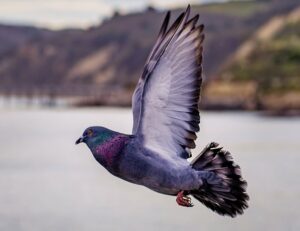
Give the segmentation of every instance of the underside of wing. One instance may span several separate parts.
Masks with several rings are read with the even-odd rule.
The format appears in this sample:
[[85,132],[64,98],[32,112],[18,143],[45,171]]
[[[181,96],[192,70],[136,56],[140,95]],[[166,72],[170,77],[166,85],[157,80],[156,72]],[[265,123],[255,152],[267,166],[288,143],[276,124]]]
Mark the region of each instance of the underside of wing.
[[189,6],[185,13],[181,14],[168,30],[168,22],[171,14],[169,12],[164,21],[157,40],[149,56],[145,66],[143,74],[138,83],[133,98],[133,107],[134,119],[133,134],[141,136],[145,147],[162,155],[168,156],[189,158],[188,150],[195,147],[196,132],[199,132],[199,124],[200,120],[198,108],[199,97],[202,78],[202,43],[204,38],[203,29],[203,25],[196,26],[199,16],[197,15],[189,20],[190,8]]

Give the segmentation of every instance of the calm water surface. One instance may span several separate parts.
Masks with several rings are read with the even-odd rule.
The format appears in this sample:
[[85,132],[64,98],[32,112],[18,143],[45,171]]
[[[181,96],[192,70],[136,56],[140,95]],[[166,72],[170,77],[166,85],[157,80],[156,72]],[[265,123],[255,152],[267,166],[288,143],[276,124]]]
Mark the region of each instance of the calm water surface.
[[244,215],[234,219],[218,216],[194,200],[194,208],[183,208],[176,205],[175,198],[155,193],[143,187],[127,183],[108,174],[94,159],[85,145],[74,146],[75,141],[88,125],[102,125],[126,133],[130,133],[132,124],[131,111],[127,109],[104,108],[106,109],[8,109],[0,109],[0,230],[27,230],[34,231],[71,230],[189,230],[274,230],[300,230],[300,179],[300,118],[268,118],[249,113],[234,113],[208,112],[202,113],[201,124],[201,131],[198,135],[197,148],[193,153],[198,153],[209,141],[217,141],[232,153],[236,162],[242,167],[242,171],[249,184],[248,190],[251,198],[250,208],[246,210]]

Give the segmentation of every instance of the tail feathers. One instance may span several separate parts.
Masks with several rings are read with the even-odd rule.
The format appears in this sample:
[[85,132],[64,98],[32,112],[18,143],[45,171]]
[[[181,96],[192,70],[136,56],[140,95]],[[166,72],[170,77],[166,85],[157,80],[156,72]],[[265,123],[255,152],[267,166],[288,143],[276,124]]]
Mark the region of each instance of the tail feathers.
[[221,147],[219,147],[217,143],[212,142],[197,156],[191,164],[194,169],[195,169],[204,173],[202,178],[204,183],[199,190],[194,190],[190,192],[195,198],[214,211],[221,215],[226,215],[234,217],[238,214],[242,214],[244,209],[248,207],[247,201],[249,197],[246,192],[247,182],[242,177],[240,167],[234,163],[230,153],[227,151],[223,151]]

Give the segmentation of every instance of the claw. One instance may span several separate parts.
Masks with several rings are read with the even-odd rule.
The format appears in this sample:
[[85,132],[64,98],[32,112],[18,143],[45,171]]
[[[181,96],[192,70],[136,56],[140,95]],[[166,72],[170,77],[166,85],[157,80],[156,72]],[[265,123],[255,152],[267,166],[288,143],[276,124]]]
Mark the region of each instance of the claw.
[[186,207],[193,207],[193,204],[191,202],[191,198],[188,196],[184,194],[184,191],[180,191],[177,196],[176,201],[178,204],[178,205]]

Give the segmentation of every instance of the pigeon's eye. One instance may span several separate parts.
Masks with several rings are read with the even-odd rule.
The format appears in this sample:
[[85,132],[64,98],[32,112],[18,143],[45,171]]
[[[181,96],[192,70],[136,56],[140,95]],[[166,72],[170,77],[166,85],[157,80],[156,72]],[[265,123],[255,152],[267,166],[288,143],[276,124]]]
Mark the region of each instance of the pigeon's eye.
[[93,131],[90,129],[87,130],[87,134],[90,138],[93,134]]

